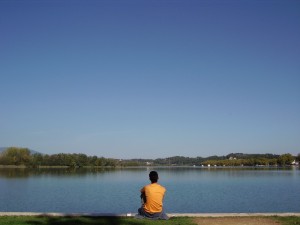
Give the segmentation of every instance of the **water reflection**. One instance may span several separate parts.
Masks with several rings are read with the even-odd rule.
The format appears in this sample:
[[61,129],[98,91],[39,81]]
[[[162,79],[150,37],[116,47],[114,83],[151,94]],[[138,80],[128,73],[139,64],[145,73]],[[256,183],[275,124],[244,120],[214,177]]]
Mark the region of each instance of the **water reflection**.
[[297,171],[299,171],[299,167],[276,168],[278,167],[270,168],[242,167],[214,167],[210,168],[196,167],[135,167],[131,168],[34,168],[36,169],[28,168],[0,168],[0,178],[25,178],[43,176],[54,176],[77,177],[89,175],[97,175],[107,173],[125,172],[136,173],[145,173],[146,176],[151,170],[156,170],[160,173],[161,177],[174,177],[174,173],[178,177],[191,177],[195,178],[195,176],[223,176],[240,177],[252,175],[255,176],[264,176],[267,174],[268,176],[272,175],[276,176],[279,170],[283,174],[288,176],[298,174]]
[[24,178],[40,176],[45,176],[43,175],[52,176],[68,176],[66,177],[73,176],[85,176],[88,174],[95,174],[111,172],[116,171],[116,169],[110,168],[50,168],[33,169],[25,168],[0,168],[0,177],[7,178]]

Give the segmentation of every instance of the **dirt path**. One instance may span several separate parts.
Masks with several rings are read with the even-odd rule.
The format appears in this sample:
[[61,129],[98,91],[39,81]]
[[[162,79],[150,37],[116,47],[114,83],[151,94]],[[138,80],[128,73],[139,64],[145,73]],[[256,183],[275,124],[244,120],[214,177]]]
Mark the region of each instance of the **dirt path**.
[[248,217],[224,217],[220,218],[195,218],[194,221],[195,223],[196,221],[197,225],[280,225],[281,223],[270,218],[249,217]]

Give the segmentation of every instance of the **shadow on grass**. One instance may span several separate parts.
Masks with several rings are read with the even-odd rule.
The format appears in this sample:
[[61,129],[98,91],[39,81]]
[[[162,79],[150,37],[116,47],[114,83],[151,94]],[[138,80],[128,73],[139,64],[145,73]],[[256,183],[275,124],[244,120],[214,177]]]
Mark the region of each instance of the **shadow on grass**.
[[167,220],[158,220],[138,219],[122,217],[83,217],[85,216],[79,217],[67,216],[63,217],[41,216],[39,217],[32,217],[25,222],[26,225],[186,225],[190,224],[187,219],[174,218]]
[[28,225],[137,225],[137,223],[133,223],[129,221],[127,222],[125,218],[113,217],[74,217],[70,216],[62,217],[42,216],[41,217],[37,217],[31,218],[31,220],[26,221]]
[[8,216],[0,217],[0,224],[3,225],[195,225],[194,221],[190,218],[186,217],[173,217],[168,220],[160,220],[138,219],[126,217],[120,217],[108,216],[110,217],[98,216],[54,216],[44,215],[42,216]]

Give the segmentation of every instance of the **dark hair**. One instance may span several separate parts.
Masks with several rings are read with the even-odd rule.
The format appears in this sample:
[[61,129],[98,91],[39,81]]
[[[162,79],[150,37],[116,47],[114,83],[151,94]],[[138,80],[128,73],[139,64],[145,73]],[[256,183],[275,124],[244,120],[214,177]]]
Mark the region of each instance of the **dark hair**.
[[158,179],[158,173],[155,171],[151,171],[149,174],[149,179],[150,179],[152,183],[156,183]]

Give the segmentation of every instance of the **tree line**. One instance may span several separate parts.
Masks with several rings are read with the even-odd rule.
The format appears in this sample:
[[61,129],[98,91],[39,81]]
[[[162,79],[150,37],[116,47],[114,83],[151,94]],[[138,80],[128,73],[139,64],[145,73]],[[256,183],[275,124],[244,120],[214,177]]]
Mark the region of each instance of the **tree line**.
[[277,165],[281,166],[290,165],[295,160],[300,161],[300,153],[298,156],[294,156],[288,153],[283,155],[267,154],[252,154],[234,153],[224,156],[212,156],[204,158],[202,157],[189,157],[177,156],[165,158],[151,159],[133,159],[123,160],[108,158],[93,156],[87,156],[86,154],[78,153],[80,154],[75,153],[71,154],[62,153],[49,155],[47,154],[33,153],[27,148],[9,147],[0,154],[0,165],[13,165],[18,166],[23,165],[29,167],[57,166],[76,167],[90,166],[99,167],[114,167],[143,166],[147,165],[158,166],[203,166],[249,166],[273,166]]
[[9,147],[4,151],[0,154],[0,165],[14,165],[18,166],[22,165],[30,167],[51,166],[63,166],[72,167],[93,166],[97,166],[106,167],[110,166],[112,167],[117,166],[119,160],[101,157],[93,156],[88,156],[85,154],[80,153],[78,154],[70,154],[62,153],[49,155],[45,154],[36,153],[32,154],[28,148]]
[[295,157],[288,153],[289,154],[284,154],[279,156],[275,158],[263,158],[265,157],[251,158],[243,159],[233,158],[221,160],[208,160],[204,162],[203,161],[203,165],[208,166],[208,165],[213,166],[275,166],[279,165],[282,166],[291,165],[292,163],[295,159]]
[[250,154],[236,153],[232,153],[225,156],[212,156],[204,158],[202,157],[198,157],[194,158],[178,156],[167,158],[154,160],[153,163],[159,165],[165,165],[182,166],[186,165],[191,166],[195,165],[196,166],[237,166],[278,166],[276,165],[282,166],[291,165],[294,160],[300,161],[300,154],[295,157],[289,153],[280,155],[270,154]]

